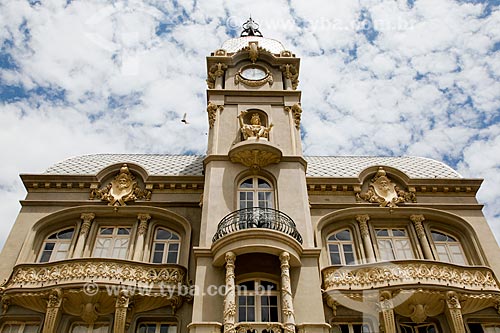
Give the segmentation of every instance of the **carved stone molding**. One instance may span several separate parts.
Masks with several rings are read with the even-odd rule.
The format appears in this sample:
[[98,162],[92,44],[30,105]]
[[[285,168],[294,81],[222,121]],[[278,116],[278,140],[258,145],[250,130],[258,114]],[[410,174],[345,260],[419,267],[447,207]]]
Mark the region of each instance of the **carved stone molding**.
[[147,232],[148,226],[148,222],[151,218],[152,217],[148,214],[138,214],[137,218],[138,218],[139,221],[138,232],[139,235],[143,235]]
[[236,309],[236,297],[235,274],[235,267],[236,255],[232,252],[228,252],[225,254],[226,270],[225,282],[226,286],[226,292],[224,300],[224,304],[223,321],[224,332],[235,333]]
[[363,237],[367,237],[369,236],[369,232],[367,223],[370,219],[369,215],[365,214],[361,215],[356,215],[356,221],[358,222],[360,229],[361,234]]
[[269,151],[262,150],[256,149],[251,150],[245,150],[233,153],[230,158],[232,162],[236,163],[240,163],[248,167],[251,167],[257,169],[261,168],[273,163],[279,163],[281,159],[281,154],[277,154],[273,152]]
[[[216,80],[219,77],[223,77],[224,74],[227,69],[227,65],[219,62],[211,66],[210,67],[208,73],[208,77],[206,81],[209,89],[214,89]],[[221,55],[225,56],[225,51],[223,50],[219,50],[215,52],[224,51],[224,54],[215,54],[217,55]]]
[[137,283],[148,284],[153,284],[153,287],[158,287],[165,284],[172,285],[185,284],[186,273],[186,269],[177,265],[171,265],[158,267],[157,265],[133,262],[118,261],[115,259],[73,259],[69,261],[62,261],[43,264],[25,264],[19,265],[14,268],[14,272],[11,278],[7,283],[6,288],[34,288],[87,282],[113,284],[136,285]]
[[392,263],[381,263],[352,266],[338,267],[330,267],[323,270],[323,283],[325,290],[360,290],[390,286],[407,285],[444,285],[451,287],[463,289],[480,291],[485,290],[500,292],[500,288],[492,270],[485,267],[465,267],[446,263],[414,261],[400,261]]
[[295,104],[292,106],[286,106],[284,107],[285,111],[290,112],[292,112],[293,120],[294,118],[295,127],[298,129],[300,129],[300,125],[302,109],[300,105],[299,104]]
[[298,78],[299,74],[299,73],[296,67],[292,64],[287,64],[280,66],[280,70],[283,72],[283,76],[287,79],[291,80],[292,88],[294,90],[296,90],[299,82]]
[[123,165],[119,172],[110,184],[101,189],[93,189],[90,193],[90,200],[99,199],[103,201],[107,201],[109,206],[125,206],[127,202],[138,200],[151,200],[151,191],[140,188],[135,178],[129,170],[127,164],[123,164]]
[[413,223],[415,227],[416,233],[417,231],[417,236],[421,239],[426,239],[425,231],[423,226],[422,223],[425,219],[426,218],[422,215],[412,215],[411,214],[410,219]]
[[207,106],[208,119],[209,123],[209,128],[213,128],[213,127],[215,123],[217,111],[218,109],[221,113],[223,111],[224,107],[223,105],[216,105],[215,103],[211,102],[209,102]]
[[364,200],[373,203],[379,203],[381,207],[397,207],[397,204],[407,202],[416,202],[416,197],[414,192],[408,192],[401,189],[388,178],[385,170],[380,166],[376,174],[372,179],[366,192],[356,193],[356,197],[358,201]]
[[93,213],[82,213],[81,216],[82,223],[80,231],[80,235],[87,235],[90,229],[92,221],[95,219],[95,214]]

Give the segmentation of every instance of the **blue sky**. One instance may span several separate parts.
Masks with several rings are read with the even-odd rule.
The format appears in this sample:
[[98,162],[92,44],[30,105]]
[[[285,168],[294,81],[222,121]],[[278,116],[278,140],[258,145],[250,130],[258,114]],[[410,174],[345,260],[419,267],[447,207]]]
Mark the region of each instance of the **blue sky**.
[[[449,164],[465,177],[486,179],[477,197],[486,205],[484,212],[500,240],[500,18],[499,1],[414,0],[260,1],[219,0],[203,1],[18,1],[0,0],[0,148],[4,158],[0,168],[0,210],[4,219],[0,229],[0,247],[14,221],[25,193],[17,174],[42,172],[55,162],[71,156],[90,153],[204,153],[206,149],[206,80],[205,56],[220,47],[224,40],[239,35],[241,25],[251,13],[265,36],[279,40],[302,59],[299,88],[303,91],[303,114],[302,131],[305,155],[414,155],[434,158]],[[179,121],[186,111],[190,122],[189,128]]]

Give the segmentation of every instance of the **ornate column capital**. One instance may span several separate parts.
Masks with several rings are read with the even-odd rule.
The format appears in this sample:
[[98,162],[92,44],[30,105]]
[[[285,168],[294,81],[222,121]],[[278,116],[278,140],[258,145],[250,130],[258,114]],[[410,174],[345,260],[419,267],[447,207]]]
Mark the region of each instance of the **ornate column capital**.
[[233,265],[233,267],[236,260],[236,255],[232,252],[227,252],[225,255],[225,260],[227,265]]
[[95,218],[95,214],[93,213],[82,213],[80,217],[83,222],[81,226],[80,233],[80,235],[85,235],[89,232],[91,224]]
[[61,315],[61,306],[63,298],[62,296],[62,292],[61,288],[54,288],[49,294],[47,302],[47,308],[43,328],[43,333],[55,333],[59,319]]
[[144,235],[146,232],[148,228],[148,222],[151,218],[151,216],[149,214],[141,213],[139,214],[138,214],[137,218],[139,221],[138,234],[140,235]]
[[460,333],[465,333],[465,329],[461,307],[461,306],[457,292],[449,291],[446,294],[446,308],[447,306],[446,314],[449,319],[451,328],[453,332]]
[[361,234],[364,237],[368,237],[369,235],[368,227],[367,223],[370,219],[369,215],[365,214],[361,215],[356,215],[355,218],[359,225]]
[[381,310],[382,322],[385,333],[396,333],[396,328],[394,312],[394,307],[392,299],[392,295],[389,291],[384,291],[380,293],[379,300],[379,305]]
[[289,265],[290,255],[288,252],[285,251],[280,254],[279,258],[282,265]]
[[425,231],[423,227],[422,223],[425,219],[426,218],[422,215],[412,215],[411,214],[410,219],[413,223],[414,224],[417,235],[420,239],[424,239],[426,238]]

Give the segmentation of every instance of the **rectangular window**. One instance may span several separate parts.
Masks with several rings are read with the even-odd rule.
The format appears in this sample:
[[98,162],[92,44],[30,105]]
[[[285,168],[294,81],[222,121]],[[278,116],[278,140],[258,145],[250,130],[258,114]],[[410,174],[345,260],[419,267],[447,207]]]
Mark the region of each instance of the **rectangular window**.
[[137,333],[176,333],[177,331],[177,326],[176,324],[168,323],[142,323],[138,325]]
[[370,325],[365,323],[335,323],[333,324],[332,325],[332,333],[371,333],[375,331],[371,330]]
[[415,258],[411,242],[407,234],[406,229],[376,229],[377,244],[378,246],[380,256],[380,260],[384,261],[397,260],[413,259]]
[[131,228],[127,227],[101,227],[95,242],[93,257],[107,258],[126,259],[130,238]]
[[253,296],[239,296],[238,299],[238,311],[239,309],[238,317],[240,322],[254,322],[255,320],[255,297]]
[[35,323],[29,323],[11,322],[13,323],[8,322],[4,324],[3,324],[0,331],[2,333],[37,333],[39,329],[39,325]]

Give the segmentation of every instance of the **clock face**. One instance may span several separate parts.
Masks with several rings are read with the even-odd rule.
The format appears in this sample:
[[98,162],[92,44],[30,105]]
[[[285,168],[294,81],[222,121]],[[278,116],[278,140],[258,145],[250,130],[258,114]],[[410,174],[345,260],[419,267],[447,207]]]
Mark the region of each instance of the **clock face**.
[[266,71],[260,68],[256,67],[248,67],[242,70],[240,75],[244,78],[248,80],[258,81],[266,78],[268,74],[267,75]]

